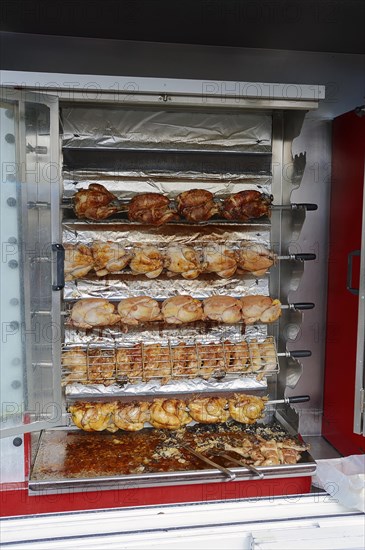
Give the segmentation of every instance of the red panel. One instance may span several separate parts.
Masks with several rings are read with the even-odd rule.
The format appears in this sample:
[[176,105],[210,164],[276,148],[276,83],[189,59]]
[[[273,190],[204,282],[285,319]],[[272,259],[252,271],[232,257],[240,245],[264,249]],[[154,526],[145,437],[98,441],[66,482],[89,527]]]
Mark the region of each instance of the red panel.
[[244,498],[255,499],[279,495],[285,495],[302,494],[310,492],[311,482],[311,476],[266,480],[203,484],[179,486],[122,489],[113,491],[73,492],[66,494],[58,494],[34,496],[29,496],[25,484],[11,484],[11,486],[3,486],[1,493],[1,516],[13,516],[70,511],[154,505],[173,503],[194,502],[222,500],[231,500]]
[[[353,433],[356,353],[358,305],[358,296],[352,294],[346,289],[348,262],[348,255],[351,251],[360,249],[361,241],[362,204],[365,146],[365,117],[361,118],[352,111],[336,118],[333,123],[332,178],[330,217],[330,238],[327,325],[325,382],[324,391],[324,413],[322,433],[342,455],[365,453],[365,438]],[[359,262],[354,257],[352,286],[358,288],[359,274]]]

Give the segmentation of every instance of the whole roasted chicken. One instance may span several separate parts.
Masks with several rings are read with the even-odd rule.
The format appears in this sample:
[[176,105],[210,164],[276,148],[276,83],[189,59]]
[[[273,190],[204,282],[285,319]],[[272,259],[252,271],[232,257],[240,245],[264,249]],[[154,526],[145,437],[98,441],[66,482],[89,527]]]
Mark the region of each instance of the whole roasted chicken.
[[193,223],[206,221],[219,212],[219,207],[214,201],[214,195],[209,191],[201,189],[193,189],[181,193],[176,197],[178,212],[179,214],[188,221]]
[[94,260],[90,248],[83,244],[70,244],[68,243],[64,245],[65,253],[64,269],[65,281],[69,281],[80,278],[85,277],[94,266]]
[[263,245],[258,243],[248,242],[242,244],[240,248],[237,252],[237,260],[239,271],[245,272],[249,272],[258,277],[264,275],[269,268],[275,263],[275,254]]
[[273,199],[269,196],[254,190],[246,190],[231,195],[224,200],[222,209],[222,213],[225,218],[229,220],[245,221],[258,218],[265,216],[269,216],[270,212],[270,206]]
[[141,296],[139,297],[135,297],[123,299],[118,303],[118,310],[122,323],[129,325],[137,325],[141,323],[159,320],[161,317],[161,313],[159,303],[155,300],[147,296]]
[[188,323],[200,320],[203,318],[203,313],[202,304],[200,300],[195,299],[188,295],[179,295],[166,299],[162,304],[161,310],[163,318],[166,323],[173,324],[181,324]]
[[229,417],[229,411],[227,407],[227,402],[226,398],[214,397],[196,398],[189,402],[188,406],[190,415],[195,421],[203,423],[217,423],[226,422]]
[[95,271],[98,276],[104,276],[108,274],[122,270],[128,264],[132,257],[132,253],[118,243],[107,241],[109,242],[93,241],[91,248],[95,264]]
[[139,275],[142,274],[149,278],[153,278],[158,277],[161,273],[164,267],[164,260],[162,255],[155,246],[144,246],[140,247],[134,247],[134,255],[130,262],[130,268],[133,274]]
[[202,269],[197,252],[193,248],[183,245],[171,245],[167,247],[165,254],[165,266],[168,271],[168,275],[172,276],[180,273],[184,279],[195,279],[201,273]]
[[239,300],[229,296],[211,296],[203,301],[204,315],[209,319],[225,323],[238,323],[241,319],[241,304]]
[[249,295],[251,296],[246,296],[240,299],[242,307],[242,318],[245,324],[252,324],[256,322],[271,323],[277,320],[281,314],[281,305],[280,301],[276,299],[274,300],[268,296],[260,295]]
[[187,424],[191,421],[191,418],[187,411],[186,403],[184,401],[176,399],[155,399],[150,409],[150,422],[155,428],[176,430]]
[[252,424],[262,417],[267,399],[266,397],[261,398],[261,397],[243,394],[235,394],[229,401],[229,413],[232,418],[238,422]]
[[170,209],[169,205],[170,201],[168,197],[158,193],[143,193],[134,196],[129,204],[128,213],[129,220],[159,226],[178,218],[177,213]]
[[74,208],[77,218],[84,218],[94,220],[102,220],[107,218],[116,213],[120,210],[120,206],[117,197],[108,191],[103,185],[97,184],[90,184],[88,189],[83,189],[77,192],[74,196]]
[[98,403],[100,402],[91,403],[87,402],[83,403],[81,402],[69,407],[69,411],[73,421],[76,426],[85,431],[100,431],[107,430],[113,432],[117,431],[117,428],[114,423],[114,411],[116,407],[116,402]]
[[131,403],[118,403],[114,413],[114,422],[117,428],[128,431],[137,431],[143,429],[144,423],[149,421],[150,417],[150,403],[146,402],[133,402]]
[[86,299],[79,299],[74,305],[71,312],[71,321],[74,326],[85,329],[90,329],[94,327],[99,327],[113,325],[120,321],[120,316],[115,313],[114,305],[109,302],[108,300],[100,298],[90,298]]
[[218,275],[223,278],[228,278],[233,276],[237,268],[236,256],[234,251],[221,244],[213,243],[205,247],[203,252],[204,256],[204,268],[206,272],[216,273]]

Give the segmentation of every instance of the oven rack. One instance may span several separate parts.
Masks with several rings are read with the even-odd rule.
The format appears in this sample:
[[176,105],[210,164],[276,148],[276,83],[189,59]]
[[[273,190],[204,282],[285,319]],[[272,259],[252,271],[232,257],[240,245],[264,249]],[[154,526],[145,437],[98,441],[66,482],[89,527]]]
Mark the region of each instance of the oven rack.
[[159,380],[163,383],[173,380],[197,378],[222,380],[227,376],[234,378],[245,376],[255,376],[259,379],[279,372],[279,365],[275,342],[271,335],[261,339],[249,338],[233,342],[229,341],[202,343],[173,342],[169,340],[162,344],[141,342],[125,345],[118,343],[100,346],[100,344],[63,344],[61,357],[63,386],[72,383],[111,385],[115,383],[121,384],[147,382],[151,380]]

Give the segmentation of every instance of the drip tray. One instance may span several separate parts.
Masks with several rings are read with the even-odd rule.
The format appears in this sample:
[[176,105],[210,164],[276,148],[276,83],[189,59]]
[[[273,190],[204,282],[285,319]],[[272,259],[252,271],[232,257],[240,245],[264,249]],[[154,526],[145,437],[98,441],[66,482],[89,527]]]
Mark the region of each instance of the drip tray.
[[[300,436],[292,436],[276,421],[268,425],[256,424],[248,427],[230,420],[228,423],[209,425],[199,424],[174,432],[149,428],[134,432],[119,431],[115,433],[101,432],[86,432],[76,429],[60,429],[46,430],[41,433],[39,444],[29,482],[29,493],[43,493],[125,488],[190,484],[196,483],[247,480],[281,478],[285,477],[312,476],[316,469],[315,462],[307,450],[301,452],[300,458],[296,464],[256,465],[256,472],[231,462],[219,455],[218,447],[225,443],[237,448],[245,448],[257,445],[258,440],[262,448],[267,448],[266,442],[275,440],[279,449],[288,442],[288,437],[294,446],[304,446]],[[196,450],[224,468],[218,469],[203,461],[187,449]],[[230,456],[245,462],[245,458],[229,451]],[[228,469],[231,476],[224,473],[224,469]]]

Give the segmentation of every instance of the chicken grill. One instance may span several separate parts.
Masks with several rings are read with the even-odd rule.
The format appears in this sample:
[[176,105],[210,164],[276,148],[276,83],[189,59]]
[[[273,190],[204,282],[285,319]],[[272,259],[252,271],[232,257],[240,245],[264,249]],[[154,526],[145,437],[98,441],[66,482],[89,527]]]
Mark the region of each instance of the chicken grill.
[[274,338],[269,336],[262,340],[253,338],[235,342],[226,341],[219,343],[197,343],[191,344],[183,342],[174,345],[169,342],[162,344],[155,343],[151,344],[139,343],[128,346],[100,347],[93,345],[82,346],[78,345],[64,347],[62,357],[63,385],[77,382],[83,384],[105,384],[103,385],[145,382],[152,379],[160,380],[165,383],[174,379],[182,379],[199,377],[204,379],[215,378],[219,380],[227,377],[234,378],[238,376],[256,376],[260,379],[278,372],[278,361]]

